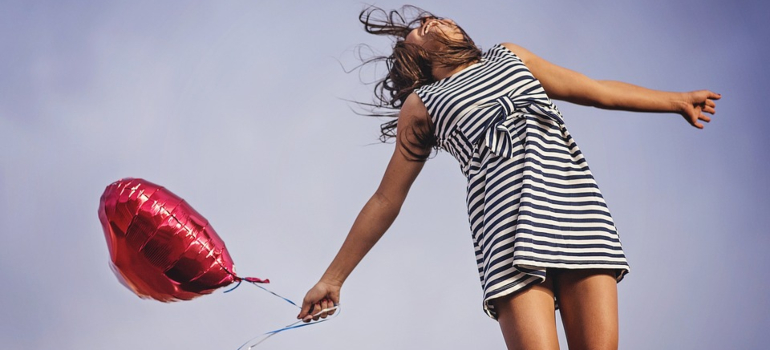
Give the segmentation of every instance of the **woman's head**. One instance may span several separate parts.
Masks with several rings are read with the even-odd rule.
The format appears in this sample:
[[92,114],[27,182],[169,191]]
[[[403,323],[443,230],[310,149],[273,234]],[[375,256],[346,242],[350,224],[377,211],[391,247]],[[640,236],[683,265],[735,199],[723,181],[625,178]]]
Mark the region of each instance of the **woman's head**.
[[385,60],[389,74],[375,87],[375,94],[382,103],[392,108],[399,108],[411,92],[418,87],[432,83],[436,80],[432,73],[434,67],[455,67],[469,64],[478,61],[482,53],[465,31],[451,20],[438,17],[427,11],[411,6],[405,6],[400,9],[388,11],[373,6],[361,11],[359,19],[369,34],[387,36],[394,39],[393,52],[389,57],[378,57],[374,61]]
[[[417,88],[435,82],[433,71],[436,67],[455,67],[467,65],[478,61],[481,57],[481,52],[465,31],[451,20],[438,17],[431,13],[413,6],[405,6],[397,10],[388,11],[373,6],[365,9],[360,13],[359,19],[367,33],[390,37],[394,41],[392,54],[388,56],[374,57],[366,62],[374,62],[385,61],[388,72],[386,76],[377,82],[374,89],[375,99],[374,108],[396,110],[400,109],[407,97]],[[396,120],[391,120],[381,125],[381,140],[386,141],[396,135]],[[383,113],[374,111],[372,115],[396,117],[398,113]],[[435,143],[431,135],[424,135],[428,148]]]
[[464,32],[450,19],[445,19],[432,16],[420,17],[420,26],[410,31],[404,39],[404,43],[417,45],[431,52],[439,52],[447,45],[438,40],[442,38],[452,42],[462,42],[465,37]]

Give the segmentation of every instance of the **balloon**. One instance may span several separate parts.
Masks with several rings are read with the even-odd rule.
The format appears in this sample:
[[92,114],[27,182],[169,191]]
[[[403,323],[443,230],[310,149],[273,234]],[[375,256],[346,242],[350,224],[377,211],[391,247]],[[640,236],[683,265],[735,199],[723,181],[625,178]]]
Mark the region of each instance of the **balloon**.
[[182,199],[163,187],[142,179],[126,178],[110,184],[102,195],[98,212],[111,257],[111,267],[120,281],[140,297],[155,299],[164,302],[187,300],[212,292],[216,289],[242,280],[269,284],[269,280],[237,277],[235,267],[224,243],[207,220]]

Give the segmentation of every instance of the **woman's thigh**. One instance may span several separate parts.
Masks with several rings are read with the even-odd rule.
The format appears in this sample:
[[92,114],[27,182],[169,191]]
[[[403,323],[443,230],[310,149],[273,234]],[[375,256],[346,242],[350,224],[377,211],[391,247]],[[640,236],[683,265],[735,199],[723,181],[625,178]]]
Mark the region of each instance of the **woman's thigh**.
[[617,284],[614,270],[559,270],[554,279],[556,296],[559,303],[560,312],[570,350],[591,349],[618,349],[618,319]]
[[498,319],[508,350],[524,350],[533,349],[554,350],[559,349],[558,338],[556,329],[553,288],[551,279],[547,279],[544,283],[531,286],[510,296],[502,297],[493,301]]

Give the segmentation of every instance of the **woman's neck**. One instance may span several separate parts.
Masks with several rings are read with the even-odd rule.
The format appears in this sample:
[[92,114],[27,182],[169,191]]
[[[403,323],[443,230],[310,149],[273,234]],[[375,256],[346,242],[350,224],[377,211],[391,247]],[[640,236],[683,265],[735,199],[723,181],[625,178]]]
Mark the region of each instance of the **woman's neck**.
[[472,63],[461,65],[451,67],[449,66],[438,66],[432,67],[431,73],[436,80],[441,80],[453,75],[461,71],[476,62],[472,62]]

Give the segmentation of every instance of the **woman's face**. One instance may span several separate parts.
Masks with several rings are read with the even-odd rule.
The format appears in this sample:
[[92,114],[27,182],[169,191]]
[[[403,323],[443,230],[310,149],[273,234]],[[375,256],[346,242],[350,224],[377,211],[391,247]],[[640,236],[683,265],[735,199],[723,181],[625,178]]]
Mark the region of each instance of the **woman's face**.
[[440,48],[440,44],[436,39],[436,35],[443,35],[452,40],[462,40],[463,36],[462,32],[452,19],[441,19],[434,17],[425,17],[421,19],[421,25],[417,28],[413,29],[405,38],[406,43],[418,45],[429,51],[437,50]]

